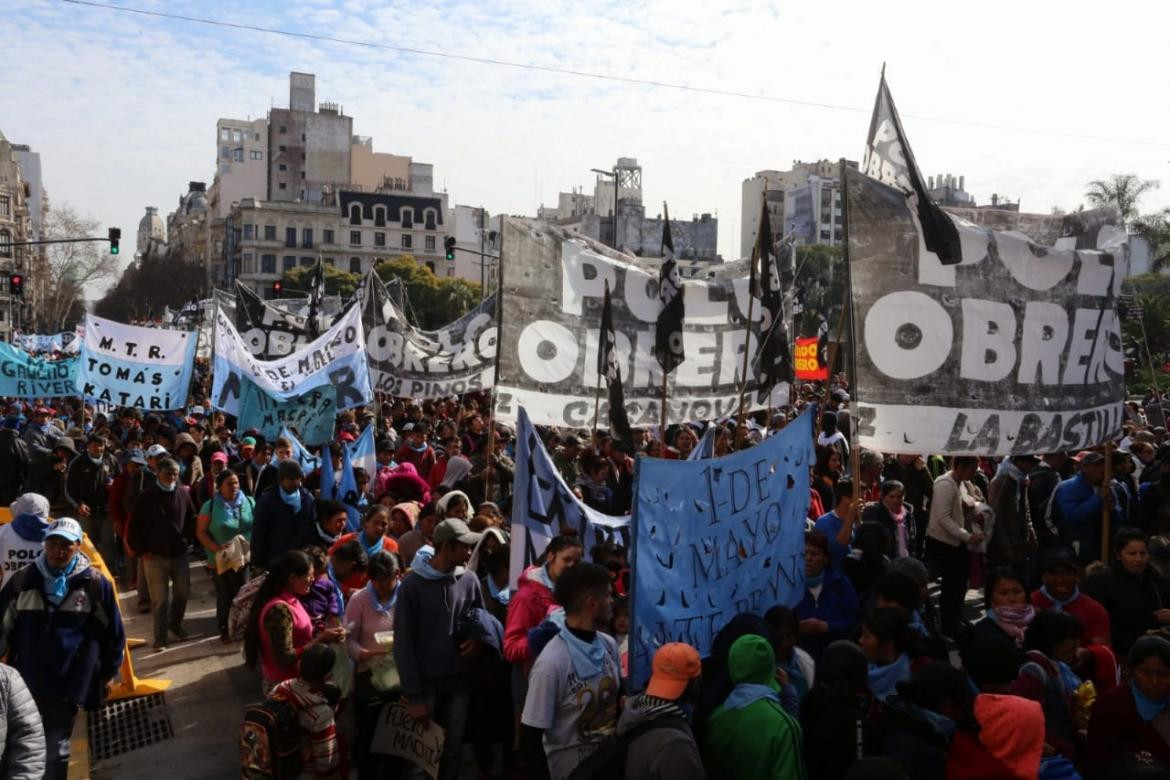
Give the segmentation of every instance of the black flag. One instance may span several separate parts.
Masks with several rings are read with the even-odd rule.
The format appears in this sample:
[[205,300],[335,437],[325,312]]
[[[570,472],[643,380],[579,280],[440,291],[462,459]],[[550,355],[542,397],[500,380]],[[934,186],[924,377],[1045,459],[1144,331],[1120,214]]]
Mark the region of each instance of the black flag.
[[665,202],[661,251],[664,260],[660,270],[658,295],[660,306],[656,327],[655,356],[667,375],[685,360],[683,337],[683,323],[685,315],[684,295],[673,246],[668,209]]
[[617,360],[615,335],[613,327],[610,292],[607,282],[605,289],[605,293],[599,337],[597,373],[605,378],[608,393],[610,432],[612,437],[619,442],[632,443],[633,439],[631,427],[624,405],[624,393],[620,371]]
[[325,295],[324,261],[319,258],[313,274],[310,290],[307,326],[311,337],[315,338],[320,332],[320,314]]
[[787,329],[783,309],[783,292],[777,255],[774,251],[768,211],[766,201],[762,206],[756,246],[753,252],[751,274],[751,292],[760,299],[764,316],[761,323],[760,342],[757,353],[757,369],[767,380],[761,384],[761,391],[766,393],[776,382],[787,381],[791,378],[792,371]]
[[926,248],[937,256],[942,264],[958,264],[962,258],[958,230],[947,214],[930,198],[904,132],[884,75],[884,67],[875,103],[862,170],[868,176],[905,192],[920,222]]

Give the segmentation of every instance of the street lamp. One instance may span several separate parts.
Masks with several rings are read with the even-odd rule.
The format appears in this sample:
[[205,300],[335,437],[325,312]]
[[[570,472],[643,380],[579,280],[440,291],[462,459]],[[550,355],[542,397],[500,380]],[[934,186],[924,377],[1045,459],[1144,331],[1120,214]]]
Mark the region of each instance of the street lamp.
[[612,239],[611,246],[616,250],[618,246],[617,213],[618,199],[619,177],[616,165],[613,169],[609,171],[595,168],[591,168],[590,171],[605,176],[612,177],[614,184],[614,203],[612,213]]

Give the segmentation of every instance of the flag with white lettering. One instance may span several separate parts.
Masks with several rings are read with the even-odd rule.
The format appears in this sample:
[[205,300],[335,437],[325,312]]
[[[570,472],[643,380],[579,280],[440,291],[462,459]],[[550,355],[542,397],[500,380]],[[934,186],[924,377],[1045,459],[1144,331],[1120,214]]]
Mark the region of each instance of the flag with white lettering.
[[[784,310],[778,258],[774,250],[767,203],[763,202],[761,209],[760,225],[752,264],[753,294],[759,298],[764,315],[763,328],[764,336],[756,356],[759,372],[767,376],[771,384],[788,381],[792,374],[792,368]],[[766,390],[761,388],[761,392],[766,398]]]
[[659,275],[658,299],[661,306],[656,323],[656,334],[655,355],[664,372],[668,374],[685,360],[683,336],[683,324],[685,316],[685,306],[681,280],[673,246],[668,208],[664,202],[664,213],[661,249],[663,260]]
[[611,436],[618,441],[630,443],[634,440],[625,406],[621,374],[616,355],[616,337],[614,333],[610,292],[607,285],[605,290],[600,333],[600,344],[598,354],[598,373],[605,378],[609,402],[608,416]]
[[186,408],[194,361],[197,333],[191,332],[129,325],[87,314],[81,353],[81,367],[76,381],[84,397],[120,406],[159,411],[167,411]]

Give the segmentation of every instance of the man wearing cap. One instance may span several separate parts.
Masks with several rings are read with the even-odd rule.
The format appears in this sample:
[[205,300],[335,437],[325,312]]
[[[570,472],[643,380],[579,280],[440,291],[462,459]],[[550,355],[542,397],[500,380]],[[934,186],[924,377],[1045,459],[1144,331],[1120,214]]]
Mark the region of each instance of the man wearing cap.
[[437,459],[435,451],[426,441],[426,424],[421,422],[408,422],[402,429],[405,441],[400,447],[395,457],[398,464],[409,463],[415,466],[417,472],[425,478],[434,466]]
[[241,490],[247,495],[255,498],[259,497],[256,492],[257,483],[261,473],[268,464],[270,452],[266,443],[257,443],[253,437],[245,437],[241,441],[240,454],[243,460],[232,468],[240,477]]
[[109,488],[117,471],[117,465],[113,458],[106,454],[106,440],[101,434],[92,433],[87,438],[85,452],[72,460],[67,469],[65,488],[65,496],[92,541],[108,566],[114,566],[115,540],[113,524],[108,512],[108,502]]
[[470,699],[466,662],[477,658],[483,647],[477,639],[460,639],[465,615],[471,610],[485,607],[476,575],[457,576],[456,569],[465,565],[482,534],[471,532],[463,520],[449,518],[438,524],[433,535],[435,551],[429,561],[415,560],[412,570],[399,587],[394,616],[395,637],[394,656],[411,717],[424,721],[433,720],[445,729],[446,737],[439,772],[439,780],[453,780],[458,774]]
[[18,498],[9,505],[13,521],[0,527],[0,584],[21,569],[31,564],[42,554],[45,535],[50,525],[49,515],[50,511],[48,500],[39,494],[27,493]]
[[1041,558],[1043,586],[1031,594],[1030,601],[1036,610],[1054,610],[1070,613],[1079,619],[1082,628],[1081,645],[1084,649],[1095,644],[1107,646],[1111,643],[1111,623],[1109,614],[1101,603],[1080,591],[1079,586],[1081,570],[1073,550],[1064,546],[1057,546],[1045,551]]
[[159,462],[156,485],[146,490],[139,499],[131,519],[129,534],[129,546],[135,554],[143,558],[143,568],[149,589],[154,631],[154,650],[166,649],[168,631],[180,640],[185,640],[188,635],[182,624],[190,591],[190,570],[187,549],[195,537],[196,511],[188,493],[179,487],[179,465],[168,457]]
[[64,780],[67,776],[73,725],[78,708],[94,711],[101,705],[108,684],[118,672],[124,654],[125,636],[112,584],[97,572],[80,549],[83,529],[75,519],[63,518],[54,521],[45,534],[44,552],[33,564],[6,578],[0,593],[0,653],[7,652],[7,664],[19,670],[38,707],[44,727],[47,757],[46,780]]
[[315,532],[316,512],[313,497],[302,485],[303,473],[296,459],[280,462],[278,468],[278,482],[275,488],[264,493],[256,502],[252,535],[252,562],[254,566],[266,568]]
[[1019,576],[1023,575],[1028,550],[1036,545],[1036,534],[1033,530],[1026,492],[1027,476],[1040,460],[1036,455],[1027,454],[1005,458],[989,485],[988,503],[994,512],[995,520],[986,553],[989,567],[1010,566]]
[[1080,468],[1077,474],[1058,485],[1052,499],[1052,516],[1061,541],[1076,550],[1079,561],[1084,565],[1101,558],[1101,517],[1105,498],[1114,503],[1112,522],[1115,527],[1125,525],[1124,518],[1110,487],[1104,484],[1105,457],[1101,452],[1087,451],[1078,454]]
[[23,439],[28,448],[31,457],[35,459],[48,457],[53,449],[55,441],[61,434],[60,430],[51,423],[51,410],[43,406],[39,406],[33,410],[31,419],[24,431]]
[[643,730],[629,741],[624,777],[654,780],[703,780],[706,775],[685,707],[690,699],[697,698],[701,671],[701,662],[698,652],[686,643],[666,643],[656,651],[652,664],[652,675],[644,694],[628,699],[617,724],[617,733],[620,738],[637,729]]

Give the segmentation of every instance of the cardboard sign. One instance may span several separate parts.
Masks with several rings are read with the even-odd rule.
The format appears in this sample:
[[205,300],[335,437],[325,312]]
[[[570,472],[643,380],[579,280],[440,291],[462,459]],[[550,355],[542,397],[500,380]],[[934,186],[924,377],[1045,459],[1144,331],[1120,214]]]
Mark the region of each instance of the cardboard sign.
[[399,756],[416,764],[423,769],[432,780],[436,780],[445,741],[445,730],[432,720],[426,726],[407,715],[407,704],[401,700],[382,706],[370,748],[371,752]]

